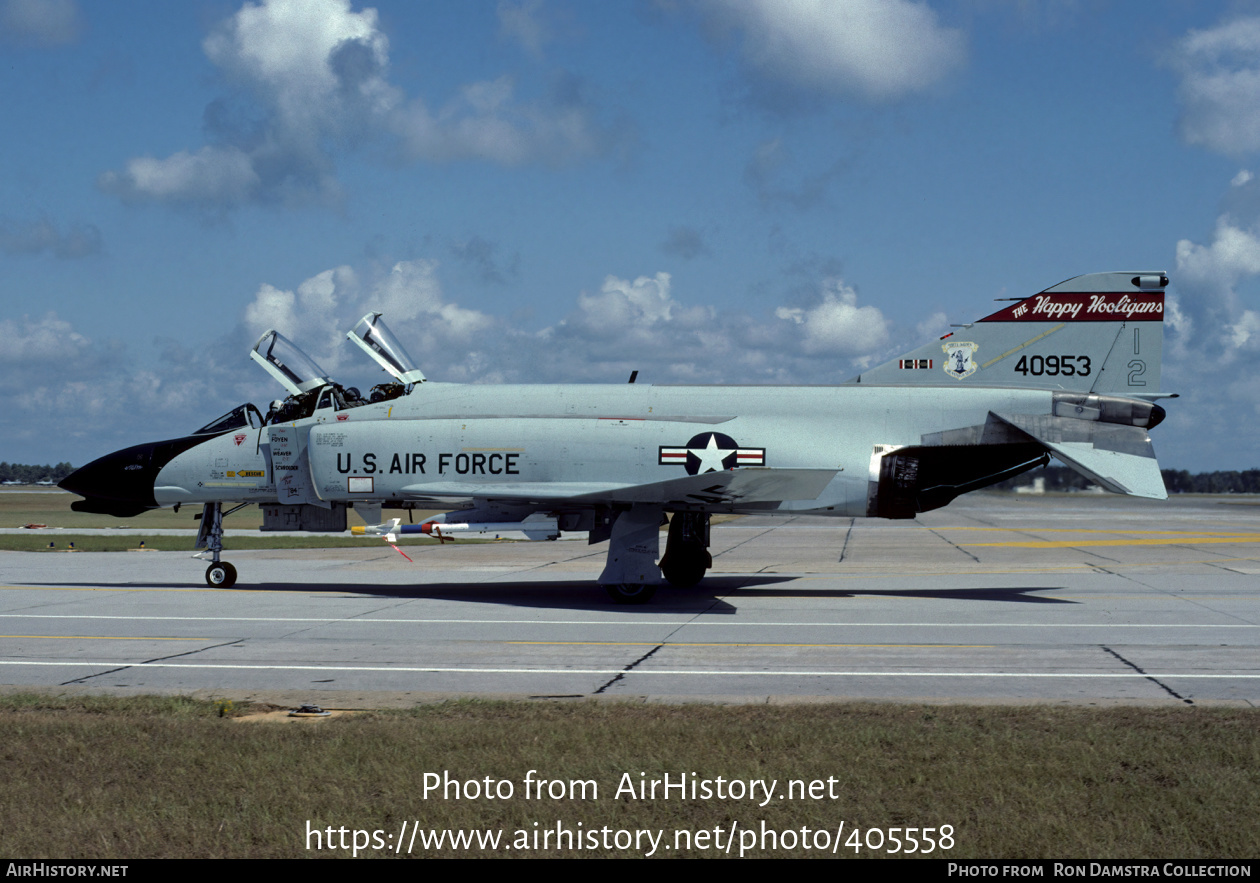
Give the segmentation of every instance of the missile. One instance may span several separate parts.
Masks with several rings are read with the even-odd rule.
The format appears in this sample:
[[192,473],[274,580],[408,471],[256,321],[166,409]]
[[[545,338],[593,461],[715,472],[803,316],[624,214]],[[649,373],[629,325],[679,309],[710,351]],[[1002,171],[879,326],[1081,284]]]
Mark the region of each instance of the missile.
[[389,522],[376,525],[351,527],[352,534],[383,537],[392,543],[397,535],[421,534],[443,539],[455,534],[470,536],[492,536],[510,532],[522,532],[530,541],[559,538],[560,532],[556,518],[538,518],[517,522],[474,522],[452,523],[432,520],[419,524],[402,525],[397,517]]
[[[358,536],[369,536],[384,537],[390,542],[394,542],[396,533],[408,531],[399,531],[401,520],[397,517],[390,521],[381,524],[351,527],[351,534]],[[412,524],[405,527],[417,527]]]
[[553,539],[560,536],[556,518],[543,518],[518,522],[502,522],[442,523],[431,521],[418,525],[404,526],[404,532],[409,527],[417,528],[419,532],[439,538],[457,533],[473,536],[496,535],[509,532],[522,532],[530,539]]

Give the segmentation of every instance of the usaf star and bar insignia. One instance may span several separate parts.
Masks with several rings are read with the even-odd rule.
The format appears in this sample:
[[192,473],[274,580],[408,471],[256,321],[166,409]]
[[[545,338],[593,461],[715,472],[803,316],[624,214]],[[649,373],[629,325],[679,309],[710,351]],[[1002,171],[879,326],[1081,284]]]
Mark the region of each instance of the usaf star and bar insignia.
[[684,465],[688,474],[693,475],[726,470],[741,466],[765,466],[765,448],[740,447],[729,435],[713,432],[705,432],[695,436],[682,447],[659,446],[658,465]]

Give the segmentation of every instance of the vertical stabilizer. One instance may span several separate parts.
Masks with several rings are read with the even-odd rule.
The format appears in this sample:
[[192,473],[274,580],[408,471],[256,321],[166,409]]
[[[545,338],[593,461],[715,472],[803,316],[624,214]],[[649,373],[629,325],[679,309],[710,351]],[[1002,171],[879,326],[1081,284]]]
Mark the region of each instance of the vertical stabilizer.
[[1040,388],[1144,397],[1159,396],[1165,288],[1169,278],[1161,271],[1091,273],[1073,278],[1024,299],[859,376],[857,382],[887,384]]

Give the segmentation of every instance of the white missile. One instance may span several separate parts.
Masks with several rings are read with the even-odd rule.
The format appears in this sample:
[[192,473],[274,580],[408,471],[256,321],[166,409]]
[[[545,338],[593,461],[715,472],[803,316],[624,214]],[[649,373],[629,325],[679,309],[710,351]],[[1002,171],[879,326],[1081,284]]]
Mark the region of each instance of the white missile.
[[449,522],[432,520],[419,524],[402,525],[398,518],[382,524],[351,527],[353,535],[377,536],[386,538],[390,543],[395,542],[397,535],[414,534],[428,535],[441,539],[457,534],[464,536],[495,536],[507,533],[523,533],[529,540],[547,540],[559,538],[560,532],[556,518],[533,517],[519,522]]
[[494,536],[506,533],[517,532],[524,533],[529,540],[542,540],[559,538],[560,532],[555,518],[540,518],[518,522],[485,522],[457,523],[432,521],[419,525],[409,525],[404,527],[404,532],[412,532],[405,528],[418,528],[419,532],[439,538],[457,533],[468,536]]

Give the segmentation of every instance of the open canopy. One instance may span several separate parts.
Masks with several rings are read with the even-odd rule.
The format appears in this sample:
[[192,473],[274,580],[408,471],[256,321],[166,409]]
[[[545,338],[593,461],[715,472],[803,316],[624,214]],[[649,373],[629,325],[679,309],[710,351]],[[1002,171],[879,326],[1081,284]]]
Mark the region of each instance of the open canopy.
[[383,321],[381,312],[370,312],[363,317],[351,331],[347,333],[347,337],[363,350],[375,361],[402,383],[407,384],[424,382],[425,378],[414,362]]
[[266,332],[261,336],[249,356],[258,363],[293,395],[299,395],[332,382],[321,367],[289,340],[274,329]]

